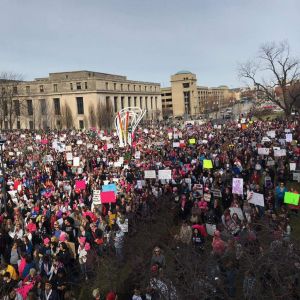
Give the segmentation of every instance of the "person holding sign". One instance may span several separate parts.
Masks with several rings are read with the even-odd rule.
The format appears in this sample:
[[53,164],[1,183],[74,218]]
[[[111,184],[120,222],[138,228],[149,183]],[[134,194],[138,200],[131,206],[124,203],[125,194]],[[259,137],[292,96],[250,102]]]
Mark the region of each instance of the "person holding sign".
[[288,191],[284,184],[284,182],[280,182],[278,186],[276,187],[275,192],[275,209],[278,209],[282,206],[284,198],[285,193]]

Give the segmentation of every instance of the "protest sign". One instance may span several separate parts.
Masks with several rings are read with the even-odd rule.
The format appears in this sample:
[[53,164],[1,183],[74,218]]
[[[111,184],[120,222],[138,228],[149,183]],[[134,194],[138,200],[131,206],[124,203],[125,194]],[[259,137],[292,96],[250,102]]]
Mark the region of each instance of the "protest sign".
[[242,211],[241,208],[233,207],[231,207],[229,208],[231,216],[235,213],[236,215],[237,213],[237,215],[240,220],[244,220],[244,216]]
[[290,163],[290,171],[295,171],[296,169],[296,163]]
[[286,136],[286,142],[290,142],[289,143],[293,141],[292,134],[291,133],[287,133]]
[[298,172],[294,172],[293,175],[293,180],[296,181],[300,182],[300,173]]
[[258,148],[258,154],[261,155],[269,155],[269,148]]
[[147,179],[156,179],[156,171],[154,170],[145,170],[144,173],[144,178]]
[[98,145],[94,145],[93,148],[93,150],[98,150]]
[[286,133],[290,133],[292,131],[289,129],[285,129],[284,132]]
[[80,165],[80,157],[73,157],[73,166],[75,167],[79,167]]
[[141,156],[141,152],[140,151],[136,151],[135,154],[135,159],[139,160]]
[[172,175],[171,170],[159,170],[158,173],[158,179],[163,180],[170,180],[172,179]]
[[102,204],[109,203],[115,203],[116,201],[116,196],[114,192],[112,191],[105,191],[107,192],[102,192],[100,193],[101,201]]
[[213,167],[212,161],[210,160],[203,160],[203,168],[206,169],[212,169]]
[[78,145],[82,145],[83,143],[83,141],[81,140],[77,140],[76,144]]
[[220,189],[212,188],[211,191],[213,193],[214,197],[221,198],[222,196],[221,190]]
[[67,145],[65,149],[67,152],[71,152],[72,150],[72,146],[71,145]]
[[173,142],[173,148],[179,148],[180,147],[180,143],[178,142]]
[[113,164],[114,167],[122,167],[122,163],[119,161],[115,162]]
[[214,236],[214,232],[216,231],[216,225],[212,224],[205,223],[207,224],[205,224],[206,226],[206,231],[208,235],[213,236]]
[[109,143],[107,145],[107,149],[113,149],[113,144]]
[[275,157],[279,157],[286,156],[286,149],[281,149],[279,150],[274,150],[274,155]]
[[189,144],[193,145],[194,144],[196,143],[196,139],[195,138],[191,138],[190,140],[189,138]]
[[275,131],[268,131],[267,134],[267,136],[271,138],[275,138],[275,133],[276,135]]
[[243,179],[241,178],[233,178],[232,183],[232,193],[234,194],[243,195]]
[[67,161],[72,161],[73,160],[73,156],[72,152],[68,152],[67,151],[66,156]]
[[252,195],[251,199],[248,202],[255,205],[259,206],[264,207],[264,195],[262,194],[253,192]]
[[96,205],[102,204],[101,203],[101,199],[100,192],[101,194],[100,190],[93,190],[93,204]]
[[79,180],[75,181],[75,187],[76,189],[85,190],[86,186],[86,182],[83,180]]
[[115,183],[110,183],[112,184],[107,184],[102,186],[102,190],[103,192],[112,191],[115,193],[117,193],[117,188]]
[[172,132],[168,132],[168,139],[171,140],[173,135]]
[[294,193],[290,192],[285,192],[284,197],[284,203],[294,205],[298,205],[299,203],[299,194]]
[[41,135],[36,135],[35,140],[37,141],[41,141]]
[[47,145],[48,144],[48,140],[46,139],[42,139],[41,142],[42,145]]

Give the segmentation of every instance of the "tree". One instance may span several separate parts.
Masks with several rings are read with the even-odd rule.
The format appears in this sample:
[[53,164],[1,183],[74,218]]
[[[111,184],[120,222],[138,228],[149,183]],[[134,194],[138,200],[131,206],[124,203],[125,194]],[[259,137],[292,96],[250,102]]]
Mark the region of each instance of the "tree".
[[73,115],[71,109],[68,104],[65,104],[62,110],[61,121],[64,128],[70,129],[74,127],[74,120]]
[[21,115],[21,111],[23,107],[23,102],[19,98],[18,87],[22,79],[22,77],[20,74],[4,72],[0,74],[0,124],[1,130],[4,126],[6,130],[7,129],[13,129],[13,126],[16,119],[18,117]]
[[110,129],[112,125],[113,117],[113,108],[110,101],[106,101],[106,103],[105,104],[100,102],[98,103],[97,108],[97,124],[99,128],[104,129]]
[[276,43],[274,42],[265,44],[260,47],[258,56],[255,60],[250,60],[243,64],[240,64],[239,69],[239,76],[251,82],[255,87],[258,92],[262,92],[266,100],[270,100],[281,108],[282,108],[287,118],[291,117],[291,113],[296,101],[300,101],[300,91],[293,88],[299,79],[300,77],[299,68],[300,64],[299,59],[295,58],[290,55],[290,50],[289,46],[286,42]]
[[93,105],[89,107],[89,119],[90,127],[96,127],[97,125],[97,119],[94,105]]

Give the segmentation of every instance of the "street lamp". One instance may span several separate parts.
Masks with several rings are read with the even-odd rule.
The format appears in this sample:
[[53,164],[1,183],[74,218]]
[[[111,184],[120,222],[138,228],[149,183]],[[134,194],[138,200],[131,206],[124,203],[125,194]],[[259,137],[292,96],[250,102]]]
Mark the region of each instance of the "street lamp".
[[6,199],[6,188],[5,177],[5,173],[3,161],[3,145],[5,144],[6,140],[5,138],[1,136],[0,138],[0,142],[1,158],[1,174],[3,179],[2,182],[3,185],[2,188],[3,197],[5,210],[6,212],[6,204],[7,206]]

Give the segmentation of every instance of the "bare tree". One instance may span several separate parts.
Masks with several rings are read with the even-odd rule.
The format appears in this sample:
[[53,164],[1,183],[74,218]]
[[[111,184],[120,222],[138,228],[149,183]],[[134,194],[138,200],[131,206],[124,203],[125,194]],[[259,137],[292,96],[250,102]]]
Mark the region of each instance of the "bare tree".
[[66,128],[70,129],[74,127],[74,120],[73,115],[71,109],[68,104],[65,104],[62,110],[61,120],[62,124],[63,127]]
[[113,117],[113,108],[110,101],[106,101],[106,103],[101,103],[99,102],[97,106],[97,124],[99,128],[106,129],[110,129],[112,125]]
[[257,58],[249,61],[239,66],[239,76],[251,82],[260,93],[261,91],[266,99],[271,101],[283,109],[287,118],[290,117],[291,113],[296,101],[300,99],[300,94],[299,90],[293,88],[299,79],[300,76],[299,69],[300,64],[299,59],[295,58],[290,55],[290,50],[289,46],[286,42],[276,43],[273,42],[262,45],[259,50],[259,54]]
[[23,106],[19,98],[18,87],[22,79],[22,77],[20,74],[4,72],[0,74],[0,124],[1,128],[5,127],[13,130],[14,121],[15,123],[16,118],[20,116],[21,112],[21,107]]
[[89,119],[90,127],[96,127],[97,123],[97,120],[96,113],[94,105],[93,105],[89,107]]

